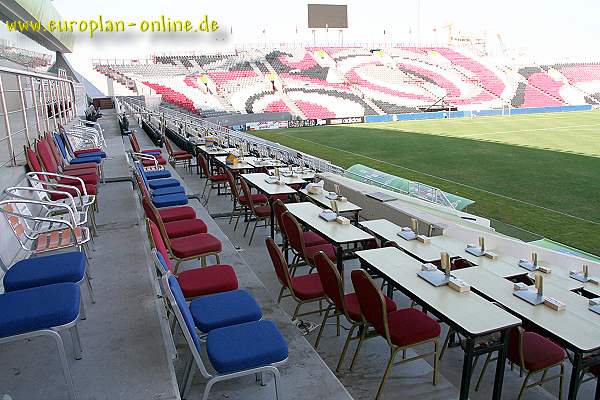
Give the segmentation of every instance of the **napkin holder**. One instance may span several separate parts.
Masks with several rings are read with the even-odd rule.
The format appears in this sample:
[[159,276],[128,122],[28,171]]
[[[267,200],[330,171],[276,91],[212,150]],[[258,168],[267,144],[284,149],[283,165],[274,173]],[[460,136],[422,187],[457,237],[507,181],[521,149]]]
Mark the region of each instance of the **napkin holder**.
[[337,220],[337,214],[334,212],[330,210],[324,210],[319,213],[319,217],[323,219],[328,222],[332,222]]
[[468,253],[473,255],[477,257],[481,257],[485,255],[485,248],[484,239],[483,237],[479,237],[479,245],[468,244],[465,250]]

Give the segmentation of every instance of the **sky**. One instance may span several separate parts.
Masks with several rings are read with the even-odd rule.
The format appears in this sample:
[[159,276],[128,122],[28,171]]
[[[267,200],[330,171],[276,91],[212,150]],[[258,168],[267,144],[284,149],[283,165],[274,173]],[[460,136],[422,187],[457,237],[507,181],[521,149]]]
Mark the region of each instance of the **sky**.
[[[415,43],[447,43],[448,29],[442,27],[452,24],[453,34],[487,35],[491,51],[499,50],[497,33],[508,48],[525,52],[535,60],[600,60],[600,24],[597,19],[600,14],[600,0],[545,0],[528,1],[506,0],[499,2],[468,0],[443,1],[439,0],[348,0],[344,2],[334,1],[316,3],[348,4],[349,29],[343,31],[344,44],[374,42]],[[54,0],[53,4],[65,19],[90,19],[102,15],[104,19],[121,19],[138,22],[144,19],[153,19],[164,15],[173,19],[181,18],[199,22],[207,13],[209,19],[218,21],[220,28],[216,33],[163,34],[136,33],[102,34],[91,39],[83,33],[78,35],[74,54],[70,58],[81,62],[92,58],[141,58],[153,53],[194,51],[227,52],[235,47],[255,43],[285,43],[296,42],[313,43],[313,32],[307,28],[307,1],[295,0],[214,1],[199,0],[72,0]],[[315,32],[317,42],[341,42],[342,37],[337,30]]]

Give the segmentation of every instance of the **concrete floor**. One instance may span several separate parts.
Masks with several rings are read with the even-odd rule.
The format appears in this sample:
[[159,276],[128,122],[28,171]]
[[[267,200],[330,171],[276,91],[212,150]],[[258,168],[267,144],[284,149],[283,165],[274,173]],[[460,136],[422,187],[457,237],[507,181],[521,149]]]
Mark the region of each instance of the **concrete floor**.
[[[140,399],[166,400],[179,398],[176,381],[189,354],[180,334],[176,334],[175,340],[178,356],[172,361],[171,343],[161,302],[156,298],[156,283],[148,255],[147,239],[141,221],[142,212],[129,182],[118,182],[129,175],[124,153],[130,144],[118,134],[118,126],[113,118],[106,116],[101,120],[109,146],[110,157],[104,162],[108,183],[101,185],[99,223],[100,236],[96,240],[92,263],[97,303],[91,306],[84,290],[89,318],[79,324],[84,352],[83,360],[71,361],[73,375],[80,399],[94,400],[109,399]],[[280,288],[264,245],[269,230],[258,228],[252,247],[243,236],[243,226],[234,231],[227,218],[212,219],[195,199],[189,203],[207,224],[210,232],[223,240],[222,262],[234,265],[241,286],[253,294],[261,305],[265,318],[274,321],[286,337],[290,350],[289,362],[282,367],[283,399],[370,399],[374,397],[388,356],[387,346],[381,338],[366,341],[353,373],[345,370],[337,374],[333,373],[347,330],[337,337],[333,326],[327,328],[317,353],[313,347],[316,331],[305,337],[290,321],[289,315],[293,310],[293,301],[285,298],[279,306],[274,302]],[[0,345],[0,398],[7,393],[13,400],[66,399],[65,387],[55,350],[46,339]],[[462,363],[461,348],[452,348],[446,354],[441,364],[441,376],[437,387],[431,384],[432,371],[431,360],[421,360],[394,367],[381,399],[457,399]],[[215,385],[210,398],[251,399],[274,399],[272,379],[266,378],[266,388],[255,384],[253,376]],[[507,369],[502,399],[516,399],[521,381],[518,373]],[[198,177],[179,167],[176,172],[184,181],[188,194],[199,193],[204,182]],[[556,399],[557,383],[552,383],[542,388],[530,389],[525,397],[529,400]],[[489,368],[479,392],[471,391],[471,399],[490,399],[494,368]],[[228,212],[232,206],[228,196],[216,196],[214,192],[208,205],[211,213]],[[197,374],[187,399],[199,398],[204,388],[204,380]],[[592,399],[595,382],[582,385],[578,399]],[[400,306],[407,306],[410,300],[397,293],[395,299]],[[151,145],[149,139],[137,128],[142,147]],[[358,266],[355,260],[345,263],[346,273]],[[320,317],[315,315],[305,318],[320,324]],[[65,345],[71,345],[66,335]]]

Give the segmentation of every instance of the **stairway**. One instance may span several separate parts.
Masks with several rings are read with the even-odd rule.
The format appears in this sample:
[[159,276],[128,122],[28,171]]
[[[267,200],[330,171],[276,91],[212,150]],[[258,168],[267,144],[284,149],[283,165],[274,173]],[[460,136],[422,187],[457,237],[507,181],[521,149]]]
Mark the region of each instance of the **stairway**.
[[[265,66],[268,70],[275,78],[275,84],[276,92],[287,107],[290,111],[293,117],[299,117],[302,119],[307,119],[303,113],[298,107],[287,95],[283,89],[283,85],[279,78],[278,74],[268,61],[264,58],[260,60]],[[256,70],[260,71],[254,62],[249,63],[256,72]]]

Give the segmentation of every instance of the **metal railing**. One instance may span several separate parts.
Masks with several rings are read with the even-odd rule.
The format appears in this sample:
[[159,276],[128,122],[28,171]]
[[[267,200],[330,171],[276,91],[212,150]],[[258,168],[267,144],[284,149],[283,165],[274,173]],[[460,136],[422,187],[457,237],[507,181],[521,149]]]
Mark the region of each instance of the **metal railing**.
[[[274,157],[285,162],[308,167],[318,172],[328,172],[343,176],[348,174],[345,169],[330,162],[264,139],[241,132],[232,130],[214,123],[168,108],[158,106],[156,110],[151,110],[146,107],[145,103],[138,98],[128,97],[117,99],[117,111],[124,111],[129,114],[137,115],[156,128],[164,135],[165,127],[180,134],[185,138],[200,138],[213,137],[216,142],[229,147],[243,148],[247,152],[254,151],[261,155]],[[376,182],[367,182],[378,186],[455,210],[457,205],[451,202],[442,190],[422,183],[410,181],[408,192]]]
[[155,110],[148,109],[142,101],[130,97],[116,98],[117,110],[139,116],[159,130],[163,135],[166,127],[179,133],[185,138],[201,138],[212,137],[216,142],[229,147],[243,148],[246,152],[255,151],[262,155],[276,158],[286,162],[292,162],[312,169],[318,172],[328,172],[343,175],[345,169],[330,162],[267,140],[242,132],[234,131],[219,125],[169,108],[159,107]]
[[64,125],[74,119],[77,114],[74,86],[72,81],[54,76],[10,68],[0,67],[0,167],[7,165],[13,166],[17,165],[17,159],[22,153],[22,145],[30,144],[40,135],[46,131],[57,129],[59,123]]

